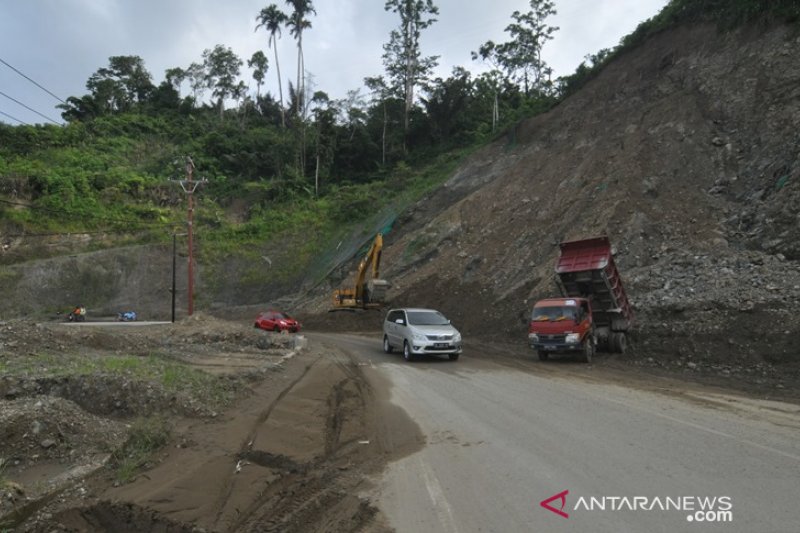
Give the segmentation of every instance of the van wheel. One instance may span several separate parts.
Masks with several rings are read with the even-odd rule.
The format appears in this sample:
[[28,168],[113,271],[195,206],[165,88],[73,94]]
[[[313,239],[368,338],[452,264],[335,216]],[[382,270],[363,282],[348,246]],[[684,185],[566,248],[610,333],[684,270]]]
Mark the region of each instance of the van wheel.
[[407,341],[404,341],[403,348],[403,356],[406,361],[412,361],[413,357],[408,344]]
[[449,354],[449,360],[452,361],[456,361],[460,358],[459,357],[460,354],[455,353],[457,354]]
[[583,357],[585,363],[591,363],[594,353],[594,345],[591,338],[587,338],[584,342]]
[[543,351],[539,350],[541,351],[538,351],[538,357],[540,361],[546,361],[549,359],[549,355],[547,352]]
[[388,354],[392,353],[393,350],[388,340],[388,336],[384,335],[383,342],[383,348],[384,352]]

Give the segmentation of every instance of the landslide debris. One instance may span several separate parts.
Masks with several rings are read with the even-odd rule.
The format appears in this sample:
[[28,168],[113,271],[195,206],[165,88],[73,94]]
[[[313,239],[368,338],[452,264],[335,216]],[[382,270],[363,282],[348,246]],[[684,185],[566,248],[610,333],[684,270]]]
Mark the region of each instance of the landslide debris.
[[[620,55],[581,90],[549,112],[521,123],[472,156],[443,187],[402,215],[385,239],[381,276],[391,282],[390,305],[435,307],[443,311],[466,335],[525,343],[528,314],[535,300],[558,293],[552,275],[560,241],[608,234],[638,321],[628,357],[641,366],[676,367],[690,374],[705,371],[762,379],[767,375],[783,375],[788,383],[800,381],[800,243],[800,62],[800,39],[794,26],[775,24],[721,32],[712,24],[685,25],[653,35],[641,46]],[[334,320],[326,316],[329,286],[307,303],[308,313],[324,326]],[[375,328],[371,316],[343,319],[356,330]]]

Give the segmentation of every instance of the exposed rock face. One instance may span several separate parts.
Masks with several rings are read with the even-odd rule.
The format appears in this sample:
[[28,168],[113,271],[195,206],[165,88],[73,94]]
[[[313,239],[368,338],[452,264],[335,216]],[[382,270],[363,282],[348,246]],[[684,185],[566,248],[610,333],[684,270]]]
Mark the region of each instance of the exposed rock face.
[[665,32],[615,61],[581,91],[545,115],[527,121],[470,159],[445,187],[415,207],[387,238],[383,274],[395,285],[390,294],[395,305],[428,305],[441,308],[469,333],[524,335],[526,313],[536,299],[557,293],[552,277],[558,241],[608,234],[639,320],[638,353],[677,353],[677,349],[734,357],[763,357],[774,362],[796,360],[800,323],[796,311],[800,298],[800,96],[800,40],[791,28],[745,29],[722,35],[712,26],[700,25]]

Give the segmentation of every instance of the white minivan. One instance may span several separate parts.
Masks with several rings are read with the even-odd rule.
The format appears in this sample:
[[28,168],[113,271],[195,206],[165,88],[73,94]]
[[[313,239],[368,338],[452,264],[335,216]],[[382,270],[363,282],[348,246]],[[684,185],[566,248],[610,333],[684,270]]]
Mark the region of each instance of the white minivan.
[[390,353],[395,349],[402,350],[404,358],[408,361],[412,360],[416,355],[432,354],[448,355],[450,360],[454,361],[458,359],[462,351],[462,338],[459,332],[441,312],[432,309],[405,308],[391,310],[387,313],[383,326],[383,348],[386,353]]

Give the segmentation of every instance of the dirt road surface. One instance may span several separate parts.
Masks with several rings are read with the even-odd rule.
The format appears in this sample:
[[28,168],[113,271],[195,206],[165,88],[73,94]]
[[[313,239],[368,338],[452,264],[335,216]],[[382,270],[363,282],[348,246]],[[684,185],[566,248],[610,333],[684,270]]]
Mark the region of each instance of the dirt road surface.
[[[635,531],[795,531],[800,513],[793,500],[800,487],[800,406],[687,381],[602,364],[585,365],[565,358],[542,364],[529,353],[506,353],[507,347],[471,341],[457,363],[431,357],[407,364],[399,354],[383,354],[378,334],[310,333],[306,345],[293,337],[254,330],[251,325],[199,319],[172,326],[95,331],[78,328],[5,325],[5,345],[15,350],[3,360],[7,369],[29,369],[12,380],[3,377],[3,412],[13,424],[4,428],[4,456],[15,459],[6,473],[11,522],[18,531],[312,532]],[[65,382],[63,377],[41,378],[44,363],[49,367],[78,351],[98,365],[105,360],[161,365],[161,352],[216,377],[237,399],[218,412],[207,409],[196,399],[175,401],[152,381],[135,381],[135,375],[113,380],[102,373]],[[170,440],[128,479],[120,480],[113,469],[88,461],[118,446],[134,412],[161,413],[171,425]],[[31,499],[38,485],[27,482],[44,467],[76,477],[41,500]],[[705,498],[716,499],[712,515],[695,516]],[[540,506],[541,501],[568,490],[551,504],[568,518]],[[115,360],[114,351],[133,349],[134,355]],[[24,495],[9,493],[21,483]],[[720,524],[705,523],[709,517],[726,521]]]
[[381,398],[387,396],[367,383],[357,366],[338,350],[309,349],[287,362],[285,371],[253,388],[253,394],[215,422],[193,421],[178,429],[179,442],[162,457],[157,466],[138,477],[134,482],[107,490],[95,505],[62,511],[55,519],[68,530],[140,531],[156,529],[171,531],[386,531],[375,506],[357,494],[365,488],[366,474],[379,471],[388,461],[420,448],[422,440],[415,425],[400,411]]
[[[324,334],[311,339],[339,347],[362,362],[364,376],[389,380],[392,402],[405,410],[423,431],[427,444],[423,450],[392,463],[381,476],[371,496],[394,529],[400,532],[427,531],[459,532],[476,531],[584,531],[607,532],[632,531],[753,531],[782,533],[797,530],[800,513],[794,501],[800,487],[800,443],[800,407],[793,404],[750,399],[672,380],[639,379],[630,375],[624,383],[613,372],[589,371],[585,365],[476,359],[468,350],[458,363],[432,358],[408,364],[397,354],[383,354],[379,337]],[[718,498],[714,511],[730,510],[731,514],[693,516],[701,505],[689,502],[684,510],[662,510],[652,500],[657,497],[664,506],[667,498]],[[566,490],[563,517],[542,507],[539,502]],[[580,498],[606,498],[606,511],[577,506]],[[646,508],[612,510],[612,497],[628,497],[628,502]],[[723,523],[704,522],[710,518],[727,521]],[[550,504],[561,510],[560,499]]]

